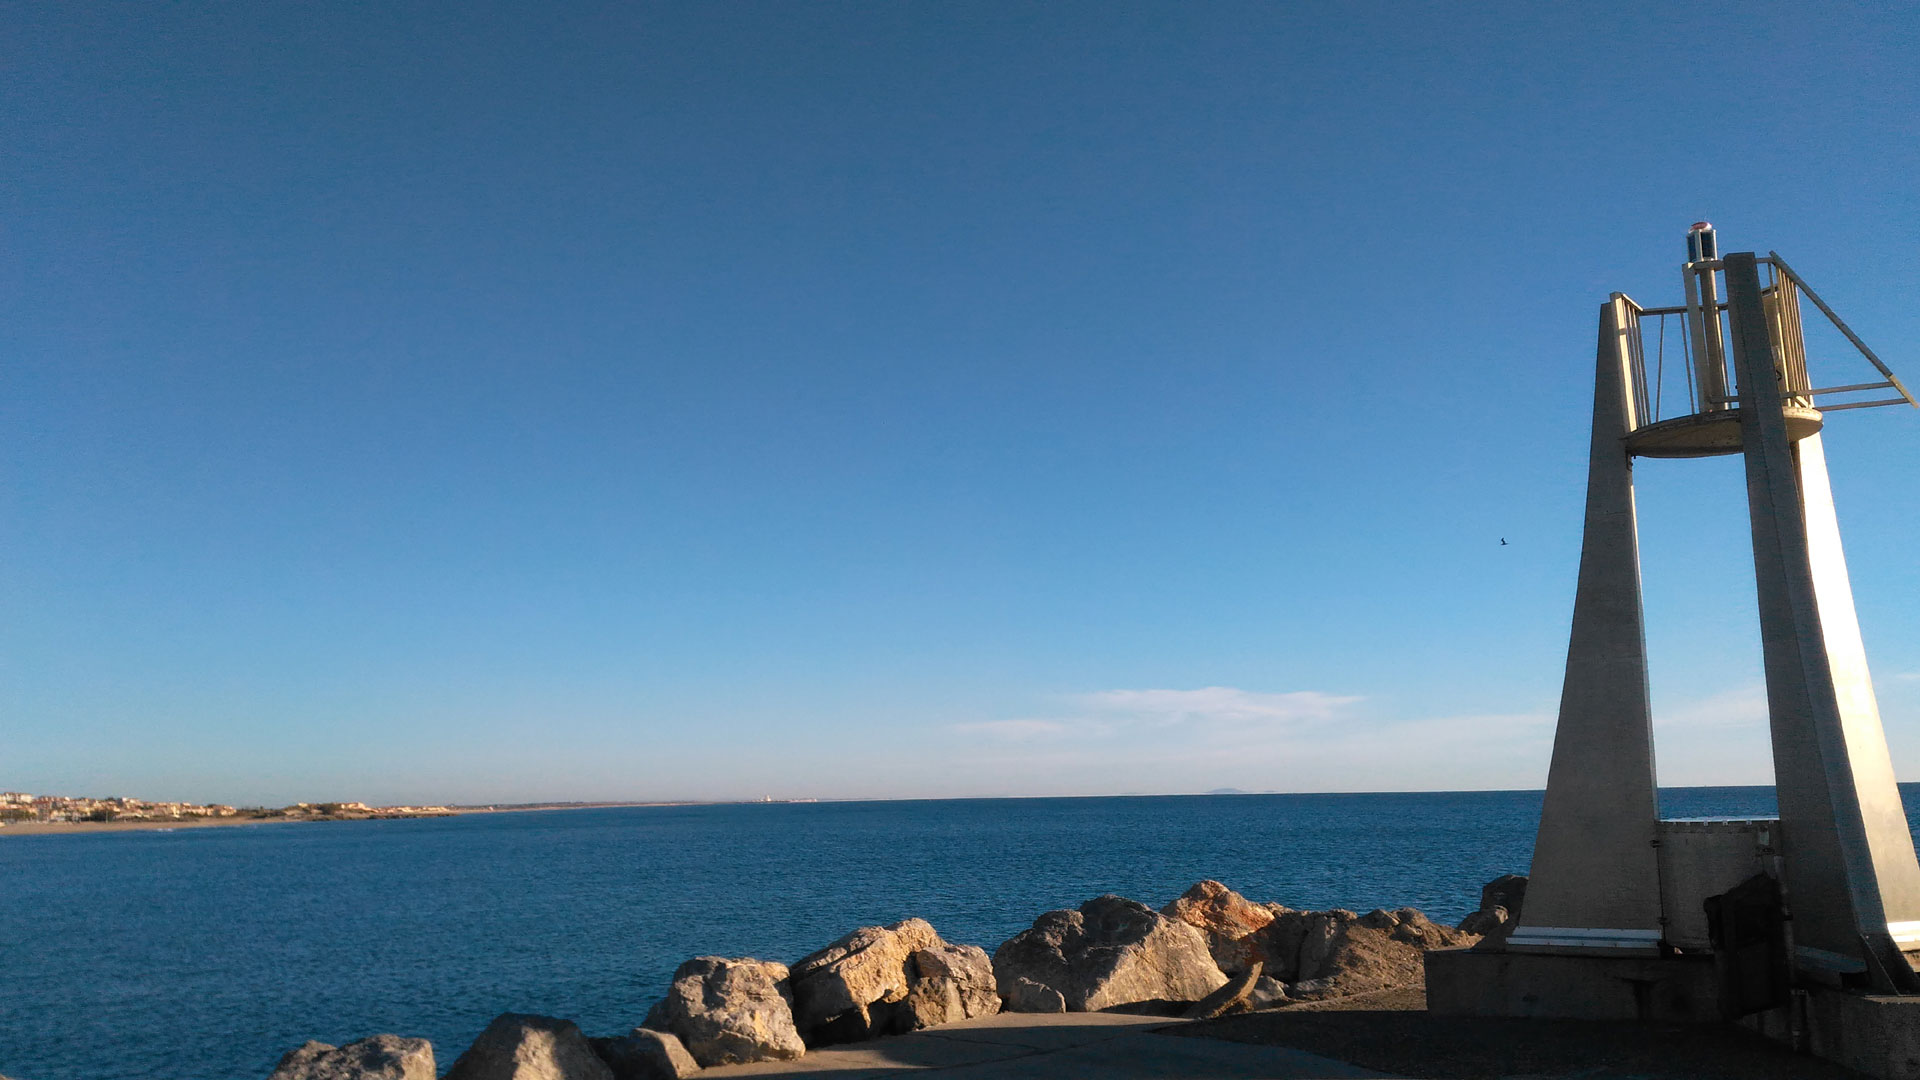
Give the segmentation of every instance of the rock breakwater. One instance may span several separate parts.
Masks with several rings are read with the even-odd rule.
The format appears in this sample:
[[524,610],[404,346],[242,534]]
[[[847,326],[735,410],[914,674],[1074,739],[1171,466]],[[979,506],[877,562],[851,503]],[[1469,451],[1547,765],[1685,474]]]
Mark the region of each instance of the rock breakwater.
[[[1251,901],[1218,881],[1201,881],[1160,909],[1114,895],[1091,898],[1076,909],[1049,911],[990,953],[978,946],[946,942],[924,918],[859,928],[793,963],[702,955],[680,964],[665,995],[627,1035],[591,1039],[565,1019],[510,1013],[498,1016],[456,1061],[445,1080],[681,1080],[708,1066],[801,1058],[809,1049],[903,1033],[1004,1011],[1054,1013],[1116,1009],[1207,1017],[1420,984],[1424,951],[1469,944],[1512,923],[1524,896],[1525,878],[1509,875],[1487,884],[1480,909],[1452,928],[1433,923],[1417,909],[1300,911],[1278,903]],[[286,1055],[268,1080],[433,1080],[435,1057],[427,1040],[380,1035],[338,1047],[312,1041]]]

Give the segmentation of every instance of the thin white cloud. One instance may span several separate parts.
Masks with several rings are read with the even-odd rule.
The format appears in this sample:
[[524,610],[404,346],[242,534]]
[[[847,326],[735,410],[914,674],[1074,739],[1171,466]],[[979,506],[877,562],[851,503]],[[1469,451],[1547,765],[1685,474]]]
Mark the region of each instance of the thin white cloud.
[[1663,786],[1770,783],[1772,776],[1772,748],[1768,720],[1769,715],[1764,684],[1752,683],[1671,705],[1656,699],[1653,710],[1657,776]]
[[1075,725],[1068,721],[1040,719],[1008,719],[990,721],[961,723],[950,726],[952,731],[966,735],[975,735],[1006,742],[1024,742],[1058,738],[1075,733]]
[[1552,713],[1486,714],[1400,719],[1369,713],[1359,696],[1310,691],[1266,693],[1227,687],[1191,689],[1113,690],[1064,697],[1069,709],[1059,716],[955,725],[949,729],[967,742],[942,757],[949,771],[957,765],[991,780],[981,785],[992,792],[1101,793],[1202,791],[1229,786],[1251,791],[1342,791],[1535,787],[1544,782],[1553,733]]
[[1703,729],[1720,730],[1765,726],[1769,714],[1764,685],[1752,684],[1720,692],[1670,708],[1655,704],[1654,719],[1656,729],[1674,731]]
[[1893,675],[1896,680],[1907,681],[1920,681],[1920,672],[1904,672]]
[[1134,744],[1180,739],[1217,743],[1320,725],[1342,717],[1361,698],[1313,691],[1266,693],[1217,686],[1188,690],[1164,689],[1119,689],[1067,696],[1059,700],[1065,708],[1060,715],[967,722],[951,725],[949,731],[995,742],[1027,744],[1071,739],[1080,744],[1107,741]]
[[1080,695],[1070,700],[1093,712],[1164,724],[1240,724],[1287,725],[1328,720],[1362,699],[1356,696],[1343,696],[1314,691],[1262,693],[1231,687],[1214,686],[1191,690],[1153,689],[1120,689]]

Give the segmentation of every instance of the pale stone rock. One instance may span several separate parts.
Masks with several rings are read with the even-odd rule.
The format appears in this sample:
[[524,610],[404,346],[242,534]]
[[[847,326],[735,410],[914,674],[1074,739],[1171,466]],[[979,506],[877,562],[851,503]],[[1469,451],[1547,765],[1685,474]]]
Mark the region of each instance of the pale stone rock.
[[613,1074],[573,1022],[556,1018],[522,1014],[504,1014],[496,1018],[454,1064],[445,1080],[614,1080]]
[[690,959],[677,969],[667,996],[653,1007],[643,1026],[676,1035],[696,1061],[705,1066],[800,1058],[807,1049],[794,1024],[785,964],[748,958],[732,959],[709,956]]
[[1493,879],[1482,887],[1481,908],[1485,910],[1495,907],[1504,907],[1514,919],[1520,915],[1529,880],[1526,875],[1508,874]]
[[1201,999],[1227,981],[1211,956],[1204,933],[1188,923],[1167,917],[1137,902],[1114,896],[1103,896],[1084,903],[1078,911],[1058,911],[1041,914],[1032,927],[999,946],[993,957],[994,976],[1010,1011],[1025,1011],[1029,1003],[1051,1002],[1024,985],[1023,980],[1057,991],[1067,1011],[1095,1011],[1129,1003],[1153,1001],[1191,1002]]
[[1376,909],[1357,919],[1359,925],[1387,933],[1393,940],[1413,946],[1423,951],[1469,944],[1473,941],[1474,935],[1460,930],[1433,923],[1419,909],[1404,907],[1391,911]]
[[910,961],[915,952],[945,944],[927,921],[915,917],[889,926],[862,927],[792,965],[789,978],[795,1025],[808,1046],[823,1046],[912,1030],[912,1013],[905,1003],[915,975]]
[[[1355,928],[1372,929],[1360,926],[1358,914],[1349,910],[1333,909],[1328,911],[1306,913],[1295,972],[1295,981],[1305,982],[1319,980],[1328,975],[1337,956],[1342,954]],[[1384,939],[1385,935],[1375,931],[1374,935],[1361,939],[1371,944],[1374,936]]]
[[1457,930],[1467,934],[1482,936],[1497,932],[1512,919],[1506,907],[1497,906],[1473,912],[1462,918],[1457,925]]
[[1359,924],[1371,928],[1390,932],[1398,926],[1399,917],[1395,912],[1391,912],[1381,908],[1377,908],[1358,917]]
[[1421,948],[1394,938],[1390,932],[1365,924],[1353,911],[1337,910],[1308,914],[1296,966],[1296,980],[1287,987],[1290,996],[1309,999],[1346,996],[1380,990],[1421,985],[1424,977]]
[[1003,980],[998,980],[997,985],[1001,988],[1005,1011],[1028,1013],[1064,1013],[1068,1011],[1066,1000],[1060,992],[1046,985],[1022,976],[1015,978],[1011,985]]
[[862,927],[793,965],[789,978],[796,1027],[808,1046],[822,1046],[896,1034],[999,1011],[1000,1002],[990,960],[979,947],[946,944],[926,921],[912,918],[888,927]]
[[1377,909],[1362,915],[1343,909],[1280,913],[1265,927],[1251,935],[1249,945],[1266,959],[1265,974],[1285,985],[1286,996],[1293,998],[1322,998],[1421,985],[1424,977],[1421,954],[1427,950],[1473,943],[1474,935],[1434,923],[1414,907],[1393,910]]
[[1185,1016],[1190,1019],[1213,1019],[1236,1009],[1244,1010],[1247,1001],[1261,977],[1262,965],[1261,961],[1255,961],[1246,970],[1230,978],[1228,982],[1191,1006]]
[[431,1045],[427,1040],[384,1034],[337,1046],[311,1041],[283,1056],[268,1080],[436,1080],[437,1072]]
[[1456,926],[1459,931],[1483,936],[1479,948],[1501,948],[1517,923],[1520,916],[1528,881],[1527,876],[1508,874],[1494,879],[1481,888],[1481,909],[1466,916]]
[[1196,927],[1206,935],[1211,956],[1224,973],[1244,972],[1251,965],[1265,960],[1258,947],[1257,933],[1273,921],[1277,914],[1271,906],[1254,904],[1217,881],[1205,880],[1195,884],[1185,893],[1162,909],[1162,914]]
[[683,1080],[694,1075],[701,1068],[676,1035],[641,1027],[633,1029],[628,1036],[613,1038],[597,1038],[590,1040],[594,1050],[610,1069],[615,1080]]
[[1472,944],[1475,935],[1432,922],[1422,911],[1410,907],[1398,909],[1395,913],[1396,924],[1389,933],[1393,939],[1424,951]]
[[1247,947],[1261,956],[1265,963],[1265,972],[1275,979],[1290,984],[1301,978],[1298,969],[1301,946],[1307,931],[1318,913],[1301,911],[1277,913],[1273,921],[1250,937]]
[[915,952],[909,960],[915,974],[906,1001],[916,1029],[977,1017],[992,1015],[1000,1011],[1001,1003],[990,957],[978,946],[943,944]]
[[1260,1009],[1285,1003],[1290,1000],[1284,985],[1275,979],[1262,975],[1256,982],[1247,999],[1247,1004],[1250,1009]]

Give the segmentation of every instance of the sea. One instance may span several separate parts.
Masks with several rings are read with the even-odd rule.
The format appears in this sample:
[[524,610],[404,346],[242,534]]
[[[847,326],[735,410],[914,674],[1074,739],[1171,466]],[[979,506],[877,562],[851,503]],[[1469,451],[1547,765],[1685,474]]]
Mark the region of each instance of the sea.
[[[1043,913],[1111,892],[1160,907],[1200,879],[1219,879],[1251,899],[1310,909],[1414,906],[1450,923],[1477,907],[1480,886],[1498,874],[1527,871],[1542,793],[1514,792],[1252,795],[743,804],[568,809],[415,819],[0,837],[0,1073],[15,1080],[264,1080],[283,1053],[311,1039],[337,1044],[384,1031],[430,1039],[443,1072],[495,1015],[515,1011],[570,1018],[591,1035],[623,1033],[640,1022],[683,960],[698,955],[752,956],[791,962],[857,927],[923,916],[948,940],[992,949]],[[1663,789],[1663,817],[1768,816],[1775,806],[1771,787]],[[1920,785],[1902,785],[1907,807],[1920,806]]]

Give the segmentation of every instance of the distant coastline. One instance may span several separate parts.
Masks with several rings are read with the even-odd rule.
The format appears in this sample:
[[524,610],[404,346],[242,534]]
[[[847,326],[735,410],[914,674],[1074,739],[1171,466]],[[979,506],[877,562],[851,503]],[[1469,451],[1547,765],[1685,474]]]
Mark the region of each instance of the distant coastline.
[[102,821],[0,821],[0,836],[53,835],[138,831],[169,831],[206,828],[349,821],[391,820],[483,814],[624,807],[657,807],[701,804],[690,802],[654,801],[650,802],[571,802],[450,806],[418,811],[375,811],[293,816],[255,816],[240,814],[230,816]]

